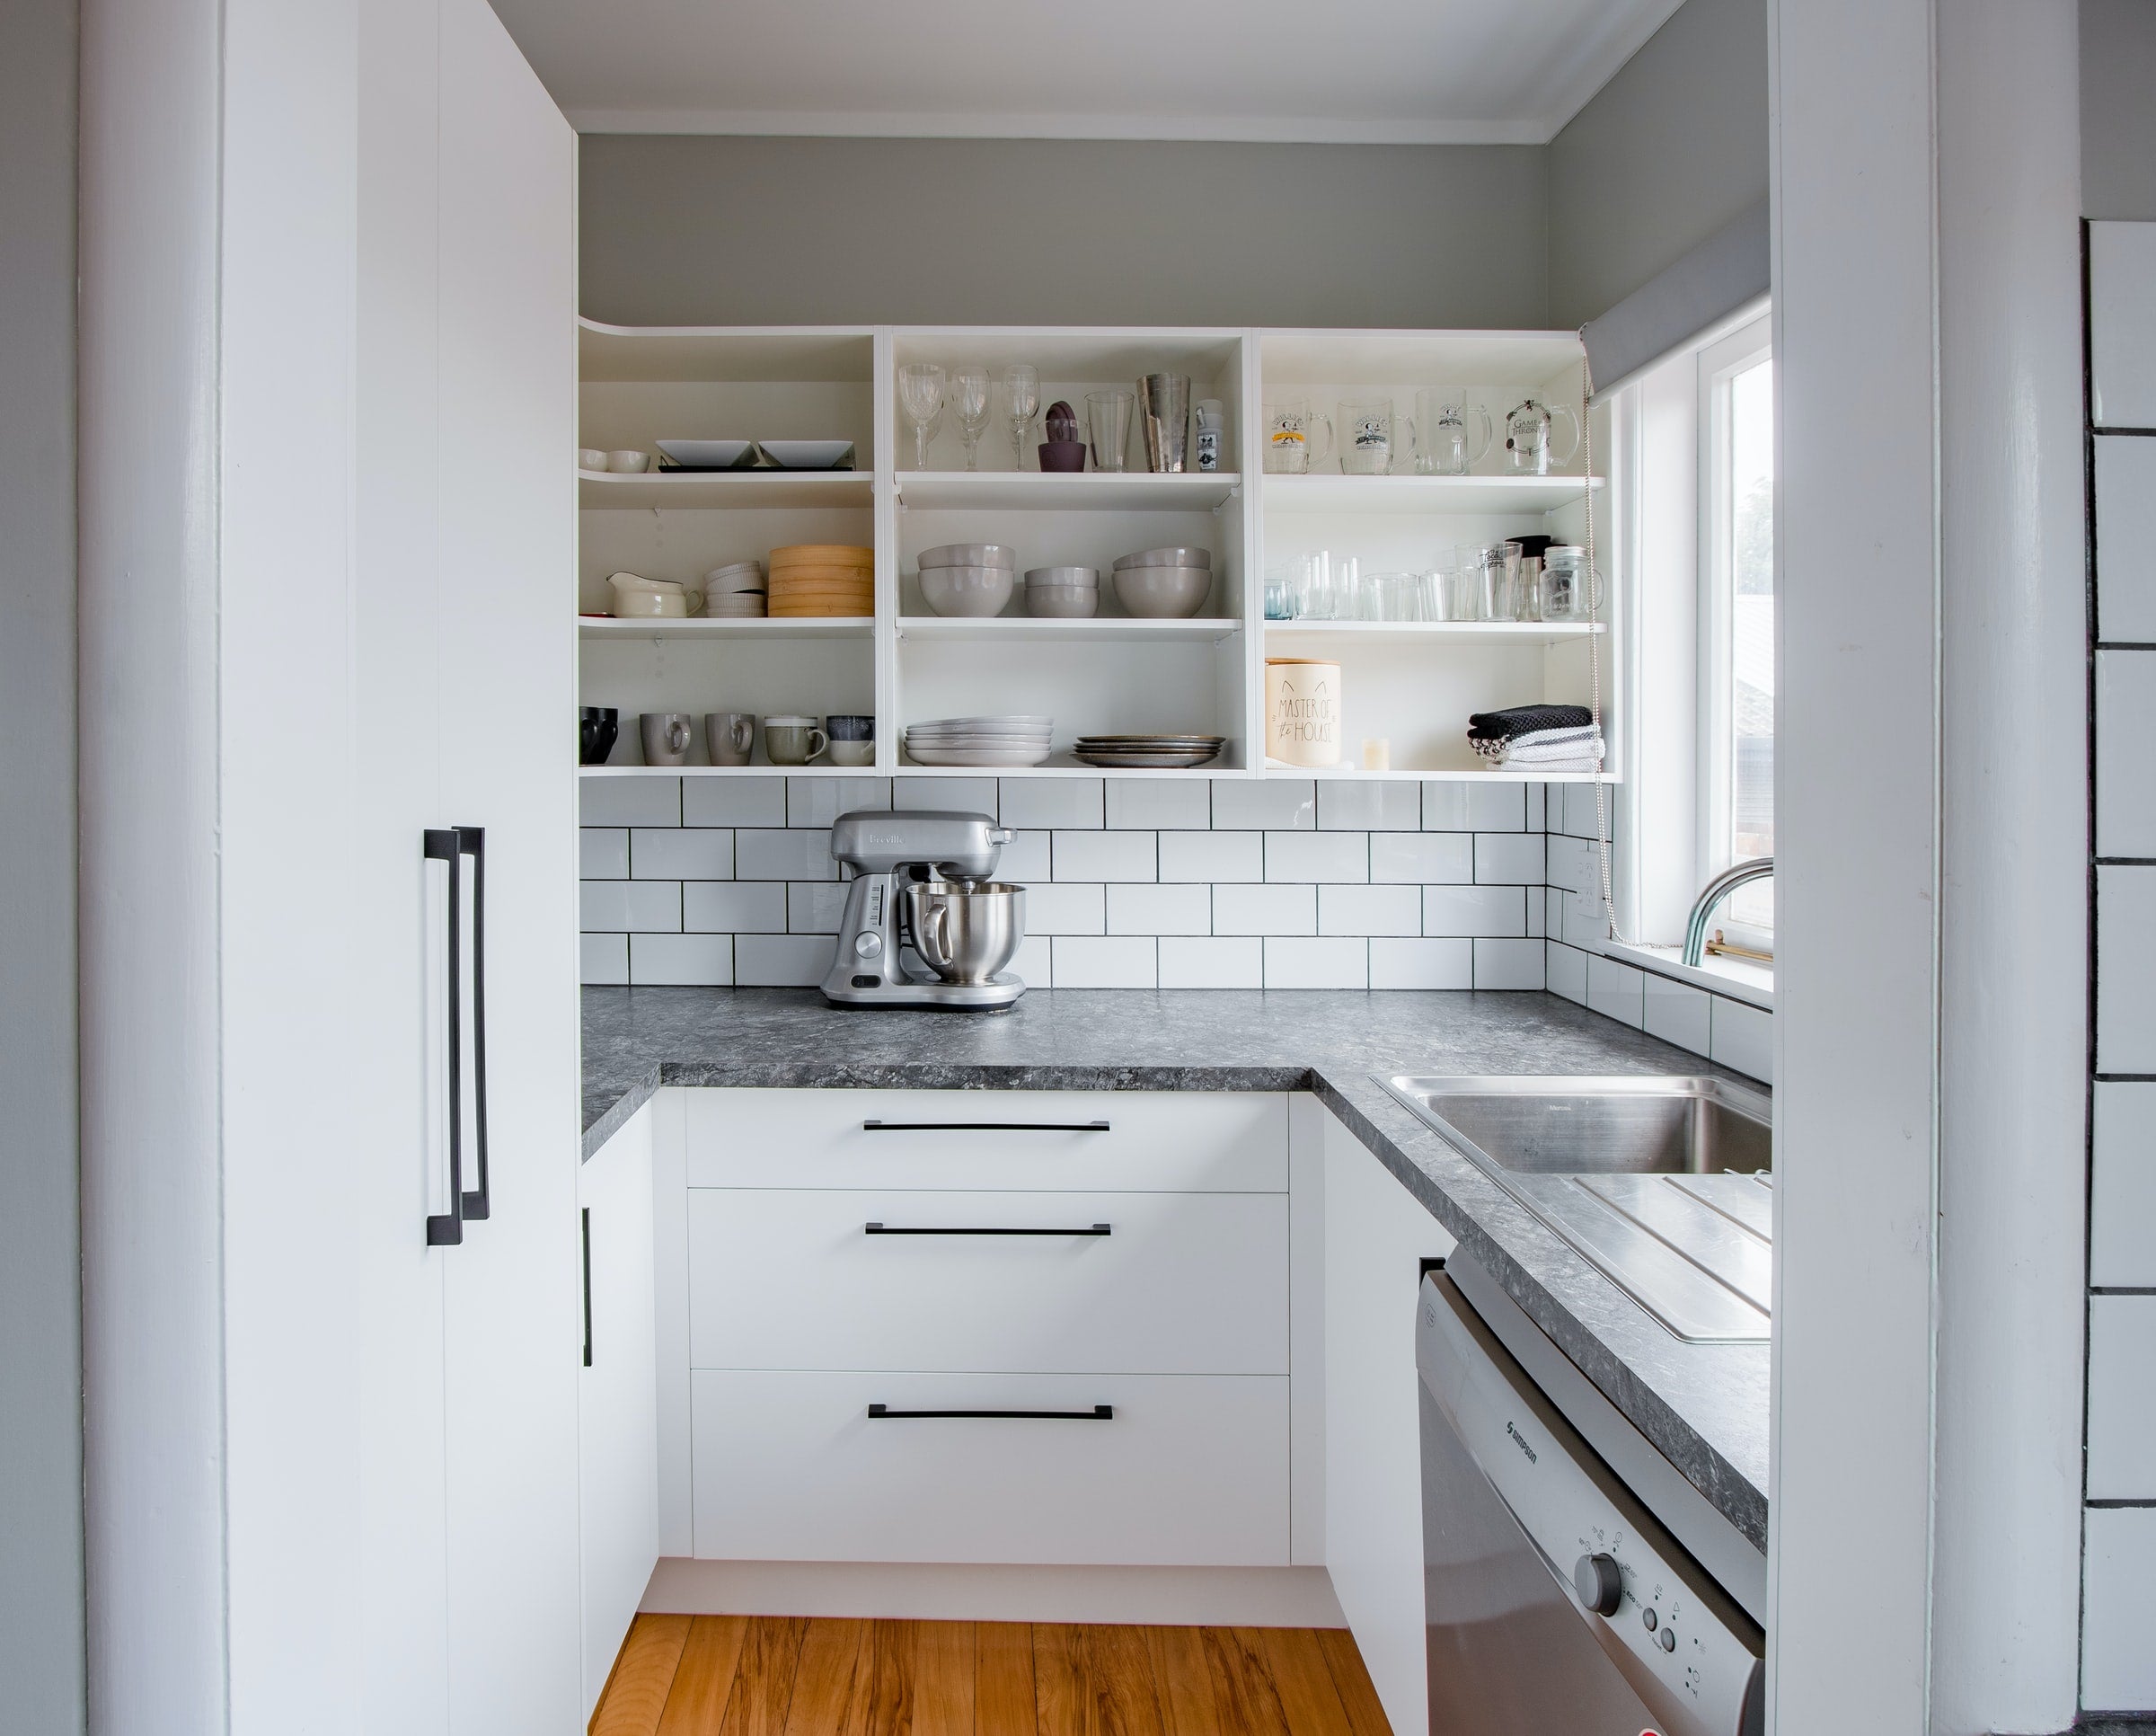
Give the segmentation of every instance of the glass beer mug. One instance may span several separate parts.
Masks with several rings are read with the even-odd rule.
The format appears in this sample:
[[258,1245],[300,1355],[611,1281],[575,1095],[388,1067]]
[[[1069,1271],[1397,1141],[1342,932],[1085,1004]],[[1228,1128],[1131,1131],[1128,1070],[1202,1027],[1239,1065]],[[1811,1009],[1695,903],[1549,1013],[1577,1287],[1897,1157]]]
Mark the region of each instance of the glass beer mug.
[[1486,407],[1467,403],[1463,394],[1423,388],[1417,393],[1416,411],[1418,442],[1415,469],[1421,474],[1465,475],[1488,450],[1494,438],[1494,423]]
[[[1416,451],[1416,425],[1411,419],[1395,416],[1392,399],[1381,399],[1355,403],[1340,403],[1338,411],[1342,472],[1350,474],[1390,474],[1396,456],[1407,456]],[[1396,447],[1405,445],[1406,453],[1396,453]]]
[[[1509,473],[1518,474],[1546,475],[1553,464],[1561,465],[1568,462],[1580,445],[1579,417],[1564,406],[1551,407],[1528,397],[1507,415],[1505,445]],[[1561,452],[1553,450],[1553,430],[1559,421],[1569,426],[1569,436]]]
[[[1333,428],[1329,420],[1314,414],[1307,399],[1290,399],[1265,403],[1267,438],[1264,463],[1267,473],[1295,474],[1307,474],[1313,463],[1321,463],[1333,444]],[[1312,450],[1313,436],[1321,430],[1323,440]]]

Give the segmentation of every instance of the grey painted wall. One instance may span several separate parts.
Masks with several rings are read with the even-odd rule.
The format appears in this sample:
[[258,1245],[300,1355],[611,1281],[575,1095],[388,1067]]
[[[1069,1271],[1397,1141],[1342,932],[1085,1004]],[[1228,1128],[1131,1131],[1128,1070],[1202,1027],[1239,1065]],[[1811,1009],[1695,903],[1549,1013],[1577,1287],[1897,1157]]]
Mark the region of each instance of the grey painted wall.
[[[581,302],[588,316],[623,323],[965,323],[1533,326],[1546,318],[1546,151],[1533,146],[1381,146],[1091,141],[785,138],[590,136],[581,147]],[[1763,63],[1758,91],[1763,167]]]
[[1550,198],[1549,301],[1552,325],[1574,326],[1605,311],[1768,195],[1768,45],[1765,0],[1688,0],[1548,146]]
[[0,713],[8,750],[0,761],[0,881],[10,899],[0,933],[0,1096],[8,1121],[0,1147],[0,1724],[60,1736],[84,1729],[84,1633],[75,1036],[75,359],[76,13],[75,0],[8,0],[0,20]]
[[2092,218],[2156,221],[2156,107],[2149,94],[2156,86],[2156,6],[2144,0],[2080,0],[2082,213]]

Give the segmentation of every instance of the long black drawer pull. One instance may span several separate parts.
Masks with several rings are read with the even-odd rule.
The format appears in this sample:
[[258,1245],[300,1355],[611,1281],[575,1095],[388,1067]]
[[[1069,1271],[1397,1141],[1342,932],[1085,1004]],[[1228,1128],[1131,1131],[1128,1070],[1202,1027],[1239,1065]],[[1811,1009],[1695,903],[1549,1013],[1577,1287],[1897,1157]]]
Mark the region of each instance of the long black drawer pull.
[[[461,826],[452,828],[458,840],[459,855],[473,859],[472,951],[473,1076],[477,1189],[463,1193],[461,1213],[464,1221],[485,1220],[490,1217],[490,1174],[489,1160],[487,1034],[485,985],[485,921],[486,901],[484,828]],[[452,873],[458,873],[461,864],[452,864]]]
[[582,1363],[585,1368],[593,1367],[593,1310],[591,1283],[590,1208],[583,1207],[580,1213],[583,1321],[584,1333]]
[[862,1124],[863,1131],[994,1131],[1014,1132],[1049,1131],[1089,1133],[1110,1131],[1110,1123],[1105,1120],[1080,1122],[948,1121],[888,1122],[879,1120],[865,1120]]
[[1086,1227],[1060,1228],[1051,1227],[897,1227],[872,1221],[865,1224],[865,1233],[871,1236],[1030,1236],[1105,1237],[1112,1234],[1111,1225],[1099,1222]]
[[463,1093],[462,1085],[461,976],[461,906],[460,838],[455,828],[428,828],[423,831],[423,860],[445,862],[448,871],[446,914],[446,1077],[448,1105],[449,1211],[426,1216],[426,1241],[429,1246],[451,1246],[462,1244],[465,1198],[462,1156]]
[[870,1420],[946,1419],[950,1420],[985,1419],[1106,1421],[1114,1419],[1114,1406],[1100,1404],[1088,1410],[1060,1411],[1053,1410],[893,1410],[881,1404],[870,1404],[867,1413]]

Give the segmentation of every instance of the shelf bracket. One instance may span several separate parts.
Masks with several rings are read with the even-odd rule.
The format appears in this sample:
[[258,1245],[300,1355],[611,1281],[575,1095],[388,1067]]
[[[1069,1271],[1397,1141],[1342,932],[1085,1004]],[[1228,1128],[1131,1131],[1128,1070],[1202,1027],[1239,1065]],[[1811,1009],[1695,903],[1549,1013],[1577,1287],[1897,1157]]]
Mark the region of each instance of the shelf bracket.
[[1219,517],[1233,504],[1241,499],[1242,492],[1241,484],[1238,483],[1232,486],[1224,499],[1212,509],[1213,516]]

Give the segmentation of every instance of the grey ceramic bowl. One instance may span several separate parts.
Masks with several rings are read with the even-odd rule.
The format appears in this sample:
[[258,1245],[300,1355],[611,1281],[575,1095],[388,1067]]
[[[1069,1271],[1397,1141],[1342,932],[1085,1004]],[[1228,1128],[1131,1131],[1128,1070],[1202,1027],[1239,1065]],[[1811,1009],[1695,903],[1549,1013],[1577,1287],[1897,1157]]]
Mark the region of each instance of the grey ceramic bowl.
[[1212,553],[1204,547],[1168,546],[1135,552],[1118,558],[1112,565],[1118,571],[1132,568],[1159,566],[1209,569],[1212,564]]
[[1028,586],[1043,585],[1074,586],[1097,589],[1099,586],[1099,572],[1097,569],[1083,566],[1064,565],[1029,570],[1024,576]]
[[1027,612],[1032,616],[1054,618],[1091,618],[1097,615],[1100,593],[1097,588],[1075,585],[1029,585],[1026,595]]
[[938,616],[983,617],[998,616],[1010,600],[1016,585],[1015,572],[1004,566],[923,566],[919,574],[923,598],[930,608]]
[[1148,565],[1117,570],[1113,574],[1116,592],[1127,611],[1133,616],[1147,618],[1185,618],[1196,616],[1203,607],[1212,589],[1213,573],[1206,568]]
[[923,549],[918,558],[917,564],[922,570],[935,567],[994,567],[1010,571],[1015,571],[1016,551],[1009,545],[987,544],[957,544]]

